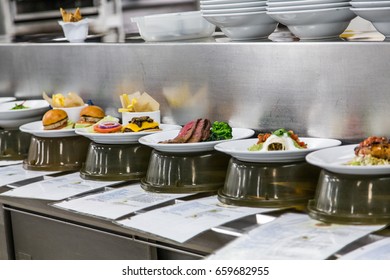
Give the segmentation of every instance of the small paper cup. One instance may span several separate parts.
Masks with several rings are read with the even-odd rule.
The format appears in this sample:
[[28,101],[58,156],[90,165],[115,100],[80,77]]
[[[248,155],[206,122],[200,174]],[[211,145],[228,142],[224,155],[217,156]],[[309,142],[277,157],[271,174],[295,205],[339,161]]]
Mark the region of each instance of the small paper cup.
[[129,123],[132,119],[133,117],[137,117],[148,116],[158,123],[159,125],[161,122],[160,110],[156,110],[158,111],[142,112],[122,112],[122,124],[125,125]]
[[86,106],[89,106],[86,104],[82,106],[72,107],[66,107],[56,108],[54,109],[59,109],[63,110],[67,113],[68,117],[69,120],[75,123],[80,119],[80,113],[82,109]]
[[65,36],[67,40],[71,43],[79,43],[84,42],[88,35],[88,22],[90,22],[86,19],[76,22],[68,22],[58,21],[62,28]]

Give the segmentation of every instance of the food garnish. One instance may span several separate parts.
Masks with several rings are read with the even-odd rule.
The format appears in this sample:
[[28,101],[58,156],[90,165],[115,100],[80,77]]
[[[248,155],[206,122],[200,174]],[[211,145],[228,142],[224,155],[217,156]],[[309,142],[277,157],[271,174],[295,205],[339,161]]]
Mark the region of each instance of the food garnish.
[[347,165],[360,166],[385,165],[390,164],[390,143],[388,138],[384,137],[371,136],[360,142],[358,146],[354,148],[355,158],[347,163]]
[[231,139],[233,137],[232,133],[232,129],[230,125],[227,123],[226,122],[214,121],[211,128],[211,134],[209,138],[209,141],[215,141]]
[[232,139],[231,128],[227,123],[221,122],[214,122],[212,125],[209,119],[197,119],[189,122],[180,130],[178,134],[175,138],[159,142],[165,144],[192,143],[221,140]]
[[122,126],[119,122],[111,121],[103,121],[105,122],[100,122],[97,124],[93,126],[94,131],[101,133],[113,133],[121,131]]
[[271,151],[292,150],[298,150],[307,148],[307,144],[300,140],[298,136],[291,130],[287,130],[282,128],[270,133],[258,134],[258,142],[247,149],[250,151]]
[[81,20],[82,20],[82,18],[81,13],[79,8],[78,7],[75,11],[75,13],[68,12],[62,8],[60,8],[61,15],[64,22],[77,22]]
[[15,106],[10,109],[13,110],[18,110],[23,109],[27,109],[30,107],[24,106],[24,103],[27,101],[23,101],[23,102],[19,104],[15,103]]

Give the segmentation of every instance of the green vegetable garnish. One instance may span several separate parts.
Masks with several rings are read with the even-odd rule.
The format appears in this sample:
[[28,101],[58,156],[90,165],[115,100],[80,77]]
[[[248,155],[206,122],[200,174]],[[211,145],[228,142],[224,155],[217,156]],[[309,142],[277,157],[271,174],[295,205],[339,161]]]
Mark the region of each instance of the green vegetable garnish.
[[29,107],[25,106],[24,105],[25,101],[23,101],[23,102],[19,104],[15,103],[15,106],[12,108],[10,109],[13,110],[26,109]]
[[212,125],[211,132],[211,134],[209,138],[209,141],[214,141],[223,140],[232,139],[233,135],[232,134],[232,129],[228,123],[224,122],[215,121]]
[[286,129],[282,128],[280,129],[279,129],[273,132],[272,134],[276,135],[277,136],[282,136],[286,133],[288,133],[288,131]]

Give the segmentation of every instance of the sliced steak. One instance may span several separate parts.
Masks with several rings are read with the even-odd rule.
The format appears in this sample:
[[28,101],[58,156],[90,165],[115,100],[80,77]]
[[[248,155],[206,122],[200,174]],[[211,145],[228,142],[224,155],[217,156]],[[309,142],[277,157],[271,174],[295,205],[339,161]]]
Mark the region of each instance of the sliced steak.
[[207,119],[200,119],[200,121],[198,122],[194,132],[193,133],[191,137],[187,142],[188,143],[194,143],[203,141],[204,138],[207,134],[206,130],[208,130],[208,136],[210,133],[210,121]]
[[173,143],[186,143],[190,139],[194,132],[197,126],[201,119],[197,119],[189,122],[181,129],[179,133],[175,138],[159,142],[160,143],[166,144]]

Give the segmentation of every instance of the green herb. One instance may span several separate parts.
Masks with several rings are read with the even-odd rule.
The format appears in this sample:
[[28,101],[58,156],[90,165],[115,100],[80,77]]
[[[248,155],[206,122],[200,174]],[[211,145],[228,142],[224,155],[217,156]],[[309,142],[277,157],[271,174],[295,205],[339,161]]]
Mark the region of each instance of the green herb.
[[210,141],[214,141],[223,140],[232,139],[232,129],[228,123],[224,122],[215,121],[212,125],[211,132],[211,134],[209,138]]
[[280,129],[279,129],[273,132],[272,134],[276,135],[277,136],[282,136],[289,131],[285,130],[287,129],[282,128]]
[[29,107],[25,106],[24,105],[25,101],[23,101],[23,102],[19,104],[15,103],[15,105],[12,109],[11,107],[11,110],[15,110],[26,109]]

